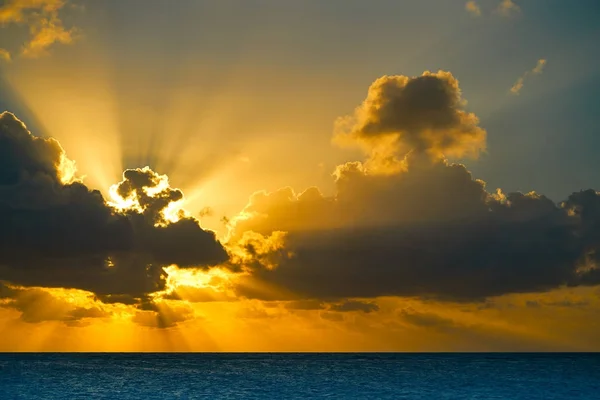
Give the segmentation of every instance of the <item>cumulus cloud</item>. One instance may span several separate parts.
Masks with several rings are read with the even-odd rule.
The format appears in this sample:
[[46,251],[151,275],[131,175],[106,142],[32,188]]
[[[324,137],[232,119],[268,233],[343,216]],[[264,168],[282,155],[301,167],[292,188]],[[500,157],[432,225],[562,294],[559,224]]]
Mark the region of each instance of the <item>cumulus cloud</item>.
[[181,267],[201,267],[207,265],[216,265],[227,260],[228,256],[225,250],[216,239],[214,232],[202,229],[197,219],[188,215],[181,209],[177,210],[174,215],[169,215],[169,208],[183,199],[183,193],[178,189],[170,188],[167,177],[156,173],[147,167],[127,170],[123,174],[123,181],[116,185],[114,189],[121,202],[129,205],[123,212],[128,218],[136,235],[135,249],[141,252],[150,254],[155,261],[163,265],[175,264]]
[[89,189],[81,182],[75,179],[75,167],[56,140],[34,137],[12,113],[0,113],[0,279],[27,286],[76,288],[93,292],[100,296],[115,296],[141,298],[146,294],[164,289],[166,278],[164,267],[174,264],[184,267],[206,267],[227,261],[227,253],[211,231],[203,230],[196,219],[180,213],[177,220],[167,220],[165,212],[172,204],[183,196],[179,190],[170,188],[164,178],[148,169],[125,171],[123,180],[118,186],[118,192],[137,203],[135,207],[119,210],[107,203],[99,191]]
[[479,6],[476,1],[470,0],[472,1],[467,1],[466,5],[465,3],[465,8],[471,15],[476,16],[481,16],[481,10]]
[[29,39],[23,46],[21,50],[23,56],[30,57],[36,57],[47,54],[49,48],[55,44],[69,44],[73,42],[76,31],[73,27],[69,29],[65,28],[59,14],[61,10],[67,5],[67,0],[7,0],[0,8],[0,25],[15,24],[23,24],[28,26],[30,31],[30,35]]
[[532,70],[525,72],[515,83],[511,88],[510,92],[515,95],[519,95],[521,90],[524,85],[525,79],[531,75],[538,75],[542,73],[547,63],[547,59],[540,59]]
[[368,149],[374,159],[384,164],[394,157],[401,157],[410,152],[428,155],[433,158],[450,157],[477,156],[479,152],[485,149],[486,131],[480,127],[478,118],[464,109],[466,102],[462,97],[458,80],[449,72],[441,71],[434,73],[426,71],[419,77],[410,77],[401,75],[381,77],[373,82],[368,91],[367,97],[352,115],[340,119],[337,123],[337,139],[343,142],[358,142]]
[[[404,223],[435,223],[458,219],[474,218],[486,212],[487,208],[484,202],[487,194],[483,189],[483,182],[472,178],[471,174],[461,165],[425,159],[411,156],[407,158],[408,171],[391,175],[374,173],[359,162],[352,162],[339,166],[335,173],[336,195],[324,196],[314,187],[296,195],[291,188],[284,188],[271,193],[259,192],[253,195],[242,213],[244,217],[236,220],[234,230],[237,235],[251,231],[265,235],[279,231],[280,243],[293,233],[361,227],[392,227],[400,221]],[[443,201],[439,197],[440,193],[447,196]]]
[[[325,196],[315,187],[298,194],[288,187],[271,193],[257,192],[238,217],[232,219],[230,243],[251,235],[259,251],[246,253],[247,259],[235,259],[243,272],[236,289],[238,295],[272,300],[319,299],[330,302],[336,299],[371,298],[382,296],[415,296],[457,301],[473,301],[511,293],[540,292],[564,286],[593,285],[600,283],[597,250],[600,245],[596,219],[600,220],[600,196],[593,190],[573,194],[565,202],[558,204],[538,193],[488,193],[483,181],[473,178],[464,165],[453,164],[440,157],[431,157],[431,148],[439,154],[462,145],[464,138],[484,139],[484,131],[457,106],[461,101],[456,85],[451,85],[454,96],[442,89],[439,102],[426,96],[402,94],[410,81],[417,82],[419,78],[393,78],[392,89],[379,89],[389,83],[390,77],[384,77],[373,85],[368,98],[355,113],[353,128],[345,133],[349,138],[367,141],[391,134],[400,142],[409,144],[411,151],[404,157],[402,169],[384,175],[370,163],[352,162],[339,166],[335,172],[335,195]],[[447,88],[452,76],[444,72],[442,78],[424,74],[426,90],[414,89],[419,93],[438,93],[429,86]],[[441,104],[429,111],[423,104]],[[253,261],[253,254],[260,254],[259,258],[269,262]],[[420,134],[428,130],[437,132],[433,136]]]
[[[586,225],[575,213],[582,200],[579,194],[572,195],[564,205],[557,205],[547,198],[533,193],[489,194],[482,181],[474,180],[464,166],[439,162],[426,167],[422,166],[394,175],[369,175],[368,171],[348,170],[349,175],[341,174],[337,181],[338,191],[335,196],[311,200],[311,207],[301,195],[290,198],[275,196],[272,203],[236,225],[235,229],[251,229],[267,235],[275,229],[287,231],[283,246],[291,256],[280,259],[276,268],[255,268],[246,279],[266,282],[301,296],[326,299],[392,295],[405,296],[426,296],[457,300],[473,300],[514,292],[543,291],[564,285],[594,284],[599,282],[596,269],[582,270],[581,265],[598,243],[585,241],[591,236],[582,232]],[[238,289],[241,295],[260,297],[260,293],[246,289],[256,286],[249,283]],[[313,215],[303,211],[312,207]],[[335,221],[334,225],[327,227],[327,221]]]

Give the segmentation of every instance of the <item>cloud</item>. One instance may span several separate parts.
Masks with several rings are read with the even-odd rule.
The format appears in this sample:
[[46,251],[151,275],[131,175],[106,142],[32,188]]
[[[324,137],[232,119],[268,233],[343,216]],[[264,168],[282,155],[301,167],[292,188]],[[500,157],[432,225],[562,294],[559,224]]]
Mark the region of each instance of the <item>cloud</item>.
[[399,315],[403,321],[416,327],[445,332],[450,332],[461,328],[461,326],[453,320],[431,312],[419,311],[412,308],[406,308],[399,311]]
[[30,27],[31,35],[31,39],[24,46],[22,50],[22,55],[26,57],[33,58],[48,54],[48,49],[55,44],[71,44],[74,40],[74,35],[76,31],[73,29],[65,29],[62,22],[55,13],[45,18],[42,18]]
[[9,62],[12,60],[10,52],[8,50],[1,48],[0,49],[0,60],[7,62]]
[[179,210],[173,215],[169,215],[169,207],[175,205],[183,199],[183,193],[178,189],[170,188],[167,177],[156,173],[147,167],[127,170],[123,173],[123,181],[116,185],[114,189],[122,202],[131,202],[131,206],[123,212],[129,219],[136,234],[135,249],[144,253],[150,254],[156,262],[166,265],[175,264],[181,267],[198,267],[222,263],[228,259],[226,251],[216,239],[214,232],[202,229],[197,219],[186,214],[183,210]]
[[384,76],[374,81],[370,87],[366,98],[353,114],[338,120],[336,136],[339,142],[358,142],[368,150],[374,160],[385,163],[398,156],[402,157],[410,152],[429,155],[434,158],[449,157],[477,156],[479,152],[485,149],[486,131],[480,127],[478,118],[464,109],[466,102],[463,100],[458,81],[450,72],[441,71],[434,73],[426,71],[422,76],[410,77],[401,75],[391,76]]
[[76,305],[62,298],[56,296],[41,288],[13,288],[0,283],[0,299],[8,300],[3,302],[3,307],[12,308],[22,313],[20,317],[23,321],[31,323],[36,323],[48,321],[60,321],[70,325],[77,325],[81,324],[82,320],[92,318],[103,318],[110,317],[111,314],[102,309],[99,305],[93,305],[86,307]]
[[[278,250],[291,234],[348,229],[359,227],[375,228],[392,226],[399,222],[407,224],[440,223],[458,219],[465,219],[486,213],[487,207],[484,201],[487,196],[482,181],[473,179],[464,166],[440,161],[433,162],[423,157],[409,156],[407,160],[408,171],[390,175],[374,173],[359,162],[350,162],[337,167],[335,174],[336,195],[326,197],[314,187],[296,195],[291,188],[284,188],[271,193],[259,192],[251,196],[249,203],[241,213],[245,217],[235,220],[234,232],[238,235],[250,235],[249,230],[266,236],[279,231]],[[444,200],[438,198],[440,193],[448,196]]]
[[68,2],[65,0],[8,0],[0,9],[0,25],[15,24],[24,24],[28,25],[30,32],[30,38],[23,46],[22,51],[22,55],[26,57],[36,57],[47,54],[50,47],[56,44],[71,44],[74,40],[74,36],[77,32],[75,28],[67,29],[65,28],[61,19],[59,13]]
[[585,204],[581,194],[574,194],[563,205],[557,205],[545,197],[534,193],[488,194],[482,181],[474,180],[464,166],[442,162],[426,165],[410,164],[407,171],[393,175],[373,175],[353,164],[342,172],[336,181],[337,191],[335,196],[308,199],[302,195],[285,197],[275,192],[271,200],[257,208],[251,203],[245,211],[250,217],[237,222],[235,230],[252,230],[268,236],[273,231],[287,231],[282,246],[289,256],[279,258],[275,266],[264,268],[258,263],[246,268],[251,272],[237,290],[240,295],[260,297],[260,293],[246,288],[256,287],[255,281],[282,288],[298,296],[321,299],[390,296],[423,296],[464,301],[517,292],[544,291],[564,285],[597,284],[600,277],[595,268],[583,271],[580,266],[599,243],[584,240],[594,234],[583,232],[588,215],[582,219],[574,214],[582,202],[587,209],[597,206],[595,191]]
[[165,303],[160,303],[160,305],[148,310],[139,311],[133,316],[132,321],[140,325],[152,328],[166,329],[174,327],[180,323],[194,318],[193,310],[188,306],[184,304],[180,304],[173,306],[166,305]]
[[161,298],[175,300],[182,300],[194,303],[232,301],[236,300],[236,298],[228,293],[211,287],[199,287],[184,285],[178,285],[175,291],[166,294]]
[[75,179],[75,164],[67,158],[63,149],[56,140],[34,137],[12,113],[0,113],[0,279],[27,286],[76,288],[89,291],[101,296],[111,295],[126,298],[141,298],[146,294],[165,289],[166,275],[164,267],[174,264],[184,267],[206,267],[226,261],[229,257],[213,232],[202,229],[197,220],[180,212],[176,220],[167,220],[165,211],[184,195],[179,190],[170,188],[167,179],[148,169],[129,170],[124,173],[124,179],[117,187],[119,192],[136,203],[134,208],[117,209],[106,202],[98,190],[89,190],[82,182]]
[[538,75],[542,73],[547,63],[547,59],[540,59],[532,70],[526,72],[520,77],[518,79],[512,87],[511,86],[510,92],[515,95],[519,95],[522,88],[523,88],[524,82],[527,77],[531,75]]
[[30,15],[28,14],[37,12],[50,13],[56,12],[66,5],[66,0],[7,0],[1,8],[0,6],[0,23],[21,22],[26,22]]
[[535,68],[532,71],[533,74],[541,74],[547,62],[548,61],[544,59],[540,59],[537,64]]
[[[372,86],[368,98],[356,112],[354,128],[346,133],[351,138],[369,140],[392,133],[410,146],[411,150],[402,160],[403,168],[384,174],[369,162],[351,162],[338,166],[334,174],[336,192],[329,197],[312,187],[297,195],[291,188],[255,193],[239,216],[232,219],[229,247],[252,238],[250,250],[231,260],[242,271],[235,290],[241,296],[271,300],[319,299],[327,302],[352,298],[364,299],[385,296],[424,297],[448,301],[476,301],[512,293],[542,292],[565,286],[594,285],[600,283],[597,253],[600,243],[596,220],[600,221],[600,195],[592,190],[572,194],[565,202],[558,204],[538,193],[488,193],[483,181],[474,178],[464,165],[451,163],[440,157],[432,157],[427,150],[460,147],[464,132],[484,131],[474,123],[463,124],[464,119],[475,121],[454,105],[461,103],[456,83],[453,96],[439,95],[444,101],[434,101],[430,96],[402,95],[409,82],[420,78],[402,78],[403,84],[393,84],[393,89],[378,89],[389,84],[390,77],[383,77]],[[451,75],[444,73],[443,78],[426,75],[425,89],[413,89],[420,93],[437,93],[428,86],[447,88]],[[432,102],[443,105],[428,113],[423,105]],[[422,135],[428,129],[437,131],[434,136]],[[400,132],[410,132],[405,139]],[[452,139],[439,141],[431,137]]]
[[324,310],[335,312],[357,312],[370,313],[379,311],[379,307],[375,302],[358,300],[345,300],[341,302],[333,303],[328,303],[322,300],[316,299],[302,299],[298,300],[287,301],[283,303],[285,308],[289,310],[309,311]]
[[319,314],[321,318],[335,323],[344,321],[344,315],[340,313],[334,312],[324,311]]
[[326,303],[320,300],[312,299],[306,299],[302,300],[289,301],[285,303],[285,308],[289,310],[323,310],[327,308]]
[[371,302],[367,302],[355,300],[348,300],[337,304],[333,304],[330,308],[331,311],[344,312],[353,312],[358,311],[362,312],[367,313],[375,312],[379,310],[379,306],[375,303]]
[[466,5],[465,3],[465,8],[471,15],[476,16],[481,16],[481,10],[479,6],[476,2],[477,1],[470,0],[472,1],[467,1]]
[[262,304],[254,302],[249,302],[236,313],[236,317],[242,319],[267,319],[279,317],[281,313],[270,313],[266,310]]
[[520,7],[511,0],[502,0],[500,4],[498,6],[496,10],[500,15],[507,17],[518,13],[521,11]]

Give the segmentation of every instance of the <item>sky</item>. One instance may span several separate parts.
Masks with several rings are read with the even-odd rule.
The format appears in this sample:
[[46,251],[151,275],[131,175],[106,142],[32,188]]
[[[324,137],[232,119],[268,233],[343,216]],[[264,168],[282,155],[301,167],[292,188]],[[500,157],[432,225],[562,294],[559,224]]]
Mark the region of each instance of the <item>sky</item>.
[[600,351],[600,271],[599,129],[600,60],[598,52],[600,5],[595,0],[370,0],[244,0],[167,2],[160,0],[0,0],[0,351]]

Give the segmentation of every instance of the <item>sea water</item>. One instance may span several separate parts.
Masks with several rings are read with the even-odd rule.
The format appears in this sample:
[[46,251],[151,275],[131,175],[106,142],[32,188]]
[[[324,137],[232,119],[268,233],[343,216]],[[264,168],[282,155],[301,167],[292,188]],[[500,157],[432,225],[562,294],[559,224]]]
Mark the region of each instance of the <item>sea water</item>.
[[600,354],[481,354],[351,353],[340,354],[320,353],[262,353],[258,354],[176,353],[80,353],[54,354],[42,353],[12,354],[0,354],[0,399],[270,399],[506,399],[600,399]]

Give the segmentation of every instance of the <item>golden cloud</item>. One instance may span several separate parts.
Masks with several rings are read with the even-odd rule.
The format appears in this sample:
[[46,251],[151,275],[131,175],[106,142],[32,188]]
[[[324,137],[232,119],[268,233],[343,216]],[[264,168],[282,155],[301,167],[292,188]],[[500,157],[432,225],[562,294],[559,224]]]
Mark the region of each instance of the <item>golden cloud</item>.
[[522,88],[523,88],[525,79],[531,75],[538,75],[542,73],[547,63],[547,59],[539,59],[535,67],[531,70],[526,72],[520,77],[518,79],[512,87],[511,86],[510,92],[515,95],[519,95]]
[[481,15],[481,10],[479,6],[476,1],[472,0],[467,2],[465,5],[465,9],[472,15],[477,17]]
[[407,153],[426,154],[432,158],[476,156],[486,147],[486,131],[479,126],[479,120],[476,115],[465,110],[466,101],[462,97],[458,81],[450,72],[440,71],[436,73],[426,71],[419,77],[410,77],[401,75],[381,77],[373,82],[368,91],[367,97],[352,115],[339,119],[336,125],[336,139],[342,143],[357,142],[363,146],[377,163],[387,165],[398,157],[403,158]]
[[12,59],[10,52],[8,50],[0,48],[0,60],[2,60],[6,62],[10,62]]
[[24,24],[28,25],[30,32],[30,38],[23,46],[21,50],[21,54],[26,57],[36,57],[44,55],[48,53],[49,48],[55,44],[68,44],[73,43],[76,32],[75,28],[66,29],[59,15],[60,10],[64,8],[67,3],[67,0],[8,0],[0,9],[0,25],[15,24]]
[[511,0],[502,0],[500,4],[498,6],[496,10],[500,15],[507,17],[519,13],[521,10],[519,6]]

